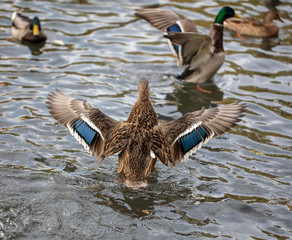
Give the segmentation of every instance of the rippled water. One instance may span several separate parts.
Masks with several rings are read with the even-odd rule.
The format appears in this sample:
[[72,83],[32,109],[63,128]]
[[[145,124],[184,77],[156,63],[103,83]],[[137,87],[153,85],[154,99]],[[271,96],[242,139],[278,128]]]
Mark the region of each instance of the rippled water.
[[[248,38],[240,39],[232,32],[226,30],[224,34],[224,45],[226,52],[226,62],[211,81],[201,86],[213,94],[200,92],[194,85],[179,82],[174,77],[183,70],[178,68],[165,39],[147,23],[134,17],[134,9],[145,7],[160,7],[180,11],[193,19],[201,32],[208,33],[210,25],[219,9],[226,4],[233,6],[240,15],[261,17],[266,10],[262,1],[172,1],[168,0],[158,1],[85,1],[10,1],[1,1],[0,54],[0,206],[0,239],[209,239],[287,239],[292,237],[292,147],[292,90],[291,86],[292,60],[292,2],[284,0],[278,8],[285,25],[277,23],[280,28],[280,37],[274,39]],[[219,138],[214,139],[198,152],[172,170],[158,163],[145,189],[131,190],[121,183],[115,172],[118,167],[117,155],[109,157],[99,164],[93,157],[89,156],[70,134],[49,115],[45,103],[48,92],[57,88],[74,97],[88,100],[107,114],[119,120],[126,119],[136,99],[138,82],[141,77],[149,78],[152,91],[151,98],[161,122],[178,117],[187,112],[197,110],[203,106],[210,107],[239,100],[248,104],[247,114],[235,129]],[[10,16],[14,10],[21,10],[31,16],[38,15],[49,37],[48,42],[43,46],[34,47],[20,44],[10,40]],[[56,44],[55,40],[63,40],[64,46]]]

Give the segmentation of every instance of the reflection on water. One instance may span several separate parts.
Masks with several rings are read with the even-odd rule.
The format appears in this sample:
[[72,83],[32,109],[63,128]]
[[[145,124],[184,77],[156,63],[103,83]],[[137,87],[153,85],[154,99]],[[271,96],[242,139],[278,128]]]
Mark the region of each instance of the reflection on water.
[[216,84],[210,83],[200,84],[200,89],[197,88],[196,84],[192,83],[185,83],[181,85],[174,88],[174,91],[166,96],[166,99],[170,101],[174,101],[177,106],[177,110],[183,114],[197,110],[201,109],[202,106],[209,108],[217,106],[216,102],[222,102],[224,93],[220,90]]
[[[233,6],[240,15],[260,17],[266,10],[261,1],[229,2],[166,1],[162,5],[155,1],[143,1],[139,2],[127,0],[99,2],[89,1],[8,1],[2,3],[0,34],[0,182],[0,239],[213,239],[287,239],[292,237],[291,170],[292,132],[290,127],[292,118],[291,61],[292,54],[291,3],[285,0],[277,6],[285,25],[279,24],[280,30],[278,39],[247,38],[240,39],[231,31],[224,31],[224,47],[226,51],[226,61],[212,80],[199,86],[206,92],[201,91],[192,83],[182,83],[174,78],[183,70],[178,68],[165,39],[147,23],[134,17],[134,9],[153,6],[176,10],[188,16],[196,23],[200,32],[207,33],[215,15],[222,6],[227,4]],[[141,77],[148,77],[151,88],[151,98],[160,121],[170,120],[188,112],[240,100],[248,105],[246,116],[231,132],[211,141],[194,155],[172,169],[158,163],[155,170],[148,179],[148,185],[145,189],[134,190],[127,188],[116,173],[118,166],[117,156],[108,157],[100,164],[92,157],[88,155],[63,127],[57,124],[48,112],[45,103],[48,92],[58,89],[76,98],[85,99],[115,119],[126,120],[137,97],[137,85]],[[38,15],[49,38],[45,45],[24,45],[10,40],[10,16],[14,10],[21,10],[30,16]]]
[[32,55],[38,55],[42,54],[42,50],[41,50],[45,45],[45,43],[33,44],[26,43],[22,43],[23,45],[27,45],[27,46],[31,52]]

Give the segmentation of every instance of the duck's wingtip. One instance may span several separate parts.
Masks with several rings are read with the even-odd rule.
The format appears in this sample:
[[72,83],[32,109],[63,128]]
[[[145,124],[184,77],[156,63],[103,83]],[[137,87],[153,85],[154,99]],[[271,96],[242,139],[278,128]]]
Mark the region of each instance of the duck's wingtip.
[[12,21],[14,21],[17,15],[18,11],[14,11],[11,16]]

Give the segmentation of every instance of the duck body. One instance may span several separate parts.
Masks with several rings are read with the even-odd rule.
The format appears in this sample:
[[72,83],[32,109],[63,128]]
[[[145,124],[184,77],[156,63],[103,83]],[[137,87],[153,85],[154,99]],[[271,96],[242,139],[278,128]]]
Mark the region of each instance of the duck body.
[[[186,82],[192,82],[200,84],[205,82],[212,78],[220,68],[223,64],[225,60],[225,54],[222,41],[223,31],[223,26],[220,24],[212,24],[211,30],[209,35],[203,35],[207,40],[207,44],[202,46],[201,50],[202,52],[201,57],[198,57],[191,59],[195,61],[189,63],[185,69],[182,74],[177,77],[179,79]],[[172,39],[172,43],[185,44],[179,40],[184,38],[178,34],[173,35],[170,33],[164,37]],[[187,43],[197,45],[196,41],[192,42],[192,38],[193,34],[191,32],[190,38]],[[192,54],[200,54],[200,49],[199,52],[196,48],[192,49],[198,52]],[[186,36],[190,34],[186,33],[183,35]],[[199,39],[195,35],[196,40]],[[195,62],[198,60],[200,62]],[[182,53],[178,55],[182,55]],[[180,61],[183,62],[183,60]]]
[[227,19],[224,23],[224,26],[228,29],[235,31],[240,34],[242,35],[246,35],[256,37],[277,37],[279,29],[277,25],[273,22],[273,20],[277,20],[283,23],[284,23],[282,19],[280,18],[278,13],[277,11],[273,9],[274,10],[270,10],[264,15],[264,19],[263,22],[257,19],[249,17],[240,19],[232,18]]
[[117,172],[123,174],[130,182],[146,181],[147,176],[151,173],[158,159],[165,165],[172,166],[186,158],[200,148],[212,138],[220,135],[227,131],[237,123],[243,115],[242,115],[245,105],[237,102],[232,104],[210,109],[203,109],[189,113],[175,120],[162,124],[158,124],[157,116],[150,101],[150,89],[147,79],[141,79],[138,89],[138,99],[133,108],[127,121],[123,122],[116,121],[92,106],[85,101],[78,100],[66,95],[59,91],[50,93],[47,104],[51,114],[59,123],[68,128],[70,132],[85,148],[90,154],[96,157],[99,162],[109,155],[118,154],[119,158],[119,167]]
[[106,145],[104,156],[108,156],[119,152],[119,168],[117,172],[123,174],[132,181],[137,181],[142,180],[151,173],[156,161],[153,151],[156,151],[156,147],[153,143],[153,138],[155,138],[155,132],[153,128],[158,124],[157,116],[149,99],[149,88],[148,81],[143,79],[139,85],[140,91],[139,98],[132,110],[127,121],[118,125],[115,129],[110,139]]
[[47,38],[46,34],[42,31],[40,21],[37,16],[32,19],[26,16],[25,16],[18,12],[14,12],[12,15],[12,25],[11,29],[12,37],[17,40],[22,42],[33,43],[40,43],[44,42],[48,39]]
[[182,14],[172,11],[168,11],[160,9],[141,9],[137,10],[136,16],[146,20],[153,26],[164,33],[164,37],[168,39],[171,48],[177,60],[178,67],[187,66],[185,70],[178,78],[183,81],[199,83],[203,83],[209,80],[219,69],[225,61],[225,55],[223,45],[223,23],[227,18],[234,17],[238,17],[232,8],[228,7],[223,7],[217,15],[213,24],[212,23],[210,34],[206,35],[198,33],[197,29],[194,23]]

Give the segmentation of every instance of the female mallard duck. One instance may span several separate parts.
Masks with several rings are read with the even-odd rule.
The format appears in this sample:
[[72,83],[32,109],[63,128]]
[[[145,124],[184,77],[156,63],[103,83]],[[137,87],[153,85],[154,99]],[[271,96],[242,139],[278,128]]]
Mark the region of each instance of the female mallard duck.
[[280,18],[278,13],[276,9],[270,9],[264,16],[264,21],[262,22],[259,20],[252,18],[249,17],[240,19],[232,18],[227,19],[224,23],[224,26],[229,29],[235,31],[239,34],[252,36],[257,37],[276,37],[278,36],[278,32],[279,30],[277,26],[273,21],[273,20],[277,20],[283,23],[285,22]]
[[150,88],[146,79],[141,79],[138,88],[138,98],[126,122],[120,122],[108,116],[85,101],[78,100],[66,95],[59,91],[50,93],[47,104],[51,114],[59,123],[68,128],[70,132],[85,148],[90,154],[96,157],[99,162],[105,157],[114,154],[119,154],[119,167],[117,172],[124,174],[130,184],[141,181],[146,182],[146,177],[152,172],[157,158],[165,165],[175,166],[177,162],[180,162],[199,149],[212,138],[220,135],[231,129],[241,118],[245,105],[236,102],[232,104],[209,109],[202,108],[201,110],[189,113],[175,120],[159,125],[156,114],[150,101]]
[[43,31],[42,32],[40,21],[38,17],[34,17],[33,19],[28,18],[30,17],[25,16],[18,12],[14,12],[12,15],[12,26],[11,30],[13,38],[23,42],[34,43],[39,43],[47,41],[47,37]]
[[216,73],[223,63],[225,59],[225,55],[223,47],[223,23],[227,18],[234,17],[239,17],[231,7],[225,6],[218,13],[213,24],[209,35],[205,35],[198,33],[195,24],[185,16],[177,12],[158,9],[141,9],[137,10],[136,16],[144,19],[157,29],[165,33],[164,37],[168,39],[172,50],[177,59],[177,63],[179,67],[186,65],[188,66],[182,74],[178,78],[184,81],[199,83],[206,82]]

